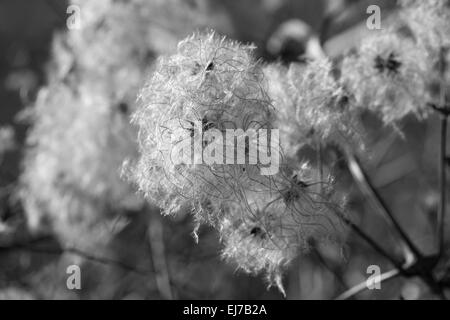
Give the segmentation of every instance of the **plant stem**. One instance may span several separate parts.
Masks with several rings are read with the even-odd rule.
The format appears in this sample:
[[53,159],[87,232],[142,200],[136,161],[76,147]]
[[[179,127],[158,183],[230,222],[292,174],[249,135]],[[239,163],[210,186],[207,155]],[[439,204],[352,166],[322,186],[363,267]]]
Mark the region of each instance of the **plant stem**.
[[115,260],[109,257],[97,256],[91,253],[87,252],[75,247],[64,247],[54,246],[54,245],[50,247],[46,246],[34,246],[33,241],[28,244],[24,243],[15,244],[10,247],[5,247],[1,248],[0,253],[4,252],[19,251],[24,251],[34,253],[46,254],[51,255],[61,255],[65,253],[69,253],[77,255],[91,262],[97,263],[105,265],[111,265],[136,274],[145,277],[149,277],[153,272],[150,270],[139,269],[133,266],[127,264],[121,261]]
[[368,176],[364,171],[357,158],[351,153],[347,151],[347,161],[349,169],[360,189],[372,202],[375,207],[381,212],[383,216],[387,218],[388,222],[398,233],[402,239],[415,256],[418,259],[422,257],[421,253],[403,229],[382,198],[374,187]]

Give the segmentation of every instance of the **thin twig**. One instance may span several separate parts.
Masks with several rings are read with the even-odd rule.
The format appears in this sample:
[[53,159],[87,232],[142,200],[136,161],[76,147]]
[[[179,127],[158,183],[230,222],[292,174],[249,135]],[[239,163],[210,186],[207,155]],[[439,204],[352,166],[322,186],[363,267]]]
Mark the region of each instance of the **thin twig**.
[[447,180],[446,169],[447,156],[446,154],[447,134],[448,120],[448,116],[441,116],[441,137],[440,150],[439,169],[440,191],[440,203],[439,207],[437,220],[438,228],[437,233],[438,237],[437,242],[438,240],[439,256],[441,257],[443,253],[444,249],[444,229],[445,225],[446,205]]
[[148,277],[151,272],[150,270],[144,270],[136,268],[125,263],[121,261],[115,260],[108,257],[97,256],[74,247],[63,247],[57,246],[49,247],[38,244],[41,242],[48,242],[51,238],[44,236],[24,242],[15,243],[7,246],[0,247],[0,252],[2,253],[14,251],[14,250],[23,251],[53,255],[61,255],[65,253],[70,253],[75,254],[87,260],[95,263],[99,263],[105,265],[112,265],[133,273],[143,276]]
[[[364,291],[369,290],[367,280],[351,288],[340,295],[335,299],[337,300],[346,300],[351,298]],[[380,284],[392,279],[393,279],[400,275],[400,271],[396,269],[389,271],[380,275],[379,277],[379,281],[374,281],[373,285],[374,284]]]
[[155,272],[156,283],[159,291],[162,297],[166,299],[170,300],[174,299],[172,289],[171,282],[166,259],[166,255],[164,242],[163,227],[160,216],[152,212],[151,215],[151,220],[148,227],[148,239],[150,247],[152,258],[153,265]]

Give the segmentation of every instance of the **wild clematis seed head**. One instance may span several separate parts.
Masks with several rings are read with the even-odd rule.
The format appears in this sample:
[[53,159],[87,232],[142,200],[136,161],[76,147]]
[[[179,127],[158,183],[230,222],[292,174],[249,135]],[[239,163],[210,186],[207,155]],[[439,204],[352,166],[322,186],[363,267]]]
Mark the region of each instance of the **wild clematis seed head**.
[[[306,163],[294,170],[288,169],[273,179],[271,187],[266,186],[257,190],[246,191],[244,197],[233,203],[229,201],[219,224],[219,231],[224,245],[223,256],[226,260],[235,264],[241,269],[252,274],[265,273],[268,285],[275,285],[284,293],[282,282],[282,273],[296,257],[309,250],[312,238],[321,243],[337,243],[341,241],[345,228],[333,211],[332,199],[319,192],[319,184],[314,184],[316,170]],[[329,188],[324,183],[322,187]]]
[[[434,105],[441,106],[450,103],[450,89],[448,85],[450,81],[450,2],[447,0],[436,0],[434,1],[402,1],[403,7],[400,14],[402,23],[416,43],[420,49],[427,53],[428,67],[427,73],[428,89],[431,95],[429,102]],[[441,101],[444,95],[445,101]]]
[[[251,150],[256,144],[257,135],[250,133],[262,129],[271,130],[272,108],[265,90],[264,79],[261,69],[252,56],[252,47],[244,46],[221,37],[213,33],[195,34],[180,43],[174,55],[160,57],[151,78],[140,94],[140,107],[133,116],[133,121],[139,128],[140,159],[130,172],[139,189],[149,198],[157,201],[167,214],[173,214],[185,208],[202,207],[211,197],[215,201],[232,197],[234,188],[252,184],[259,179],[260,173],[257,166],[249,162],[255,155]],[[233,160],[234,156],[225,150],[230,146],[234,153],[235,144],[233,140],[226,139],[227,130],[235,130],[237,137],[242,137],[248,132],[249,143],[243,145],[243,151],[247,160],[240,164]],[[208,163],[203,157],[205,148],[214,144],[218,145],[225,153],[214,162]],[[188,146],[183,150],[179,150],[181,145]],[[214,136],[207,136],[212,132],[216,132]]]
[[[264,175],[261,170],[263,164],[250,161],[261,156],[256,146],[261,147],[259,130],[275,130],[287,125],[279,117],[278,98],[290,103],[294,111],[290,119],[286,110],[286,121],[293,119],[297,126],[306,125],[306,121],[299,124],[295,117],[297,109],[295,102],[288,100],[288,95],[282,95],[284,83],[278,80],[294,82],[294,74],[290,80],[281,76],[280,69],[275,69],[270,73],[254,60],[251,46],[245,46],[218,36],[214,33],[199,33],[181,41],[175,54],[161,57],[156,64],[154,72],[140,94],[140,106],[131,118],[139,129],[138,137],[140,156],[137,161],[130,161],[126,166],[127,174],[147,199],[161,207],[165,214],[175,215],[181,212],[190,211],[198,223],[208,223],[219,231],[224,246],[223,253],[224,258],[235,263],[248,273],[266,273],[269,284],[278,286],[282,291],[281,272],[292,260],[308,248],[308,239],[314,238],[320,241],[336,241],[342,233],[342,227],[332,209],[334,203],[332,182],[319,180],[319,169],[305,164],[298,166],[297,158],[285,157],[278,140],[272,141],[273,132],[267,141],[272,155],[279,155],[279,166],[274,174]],[[307,99],[327,117],[334,96],[321,102],[306,94],[307,79],[299,85]],[[215,163],[206,163],[205,150],[216,143],[224,152]],[[326,124],[313,113],[304,113],[318,125],[323,136],[332,134],[322,127]],[[338,95],[336,83],[323,84],[326,92]],[[241,152],[245,155],[244,163],[237,163],[234,155]],[[237,139],[228,140],[226,134],[231,128]],[[289,82],[289,92],[301,90]],[[299,93],[294,100],[300,100],[304,97]],[[239,145],[240,139],[249,141]],[[227,148],[232,151],[230,158]]]
[[428,64],[427,53],[420,49],[413,40],[393,32],[384,32],[363,41],[358,52],[345,58],[342,64],[342,75],[341,80],[343,85],[356,99],[355,107],[369,110],[379,115],[386,124],[390,124],[403,118],[409,114],[413,114],[420,118],[426,116],[429,111],[427,104],[430,100],[430,95],[427,89],[427,80]]
[[128,68],[138,65],[153,59],[159,53],[167,53],[182,38],[196,28],[203,27],[206,22],[201,17],[198,12],[190,7],[185,1],[175,0],[159,1],[134,0],[126,1],[102,0],[93,2],[86,0],[72,0],[71,4],[78,6],[80,13],[80,30],[75,30],[67,35],[69,44],[78,58],[78,64],[82,67],[99,72],[107,72],[116,67],[119,63],[127,64]]
[[401,22],[406,25],[415,38],[416,42],[426,50],[435,51],[442,47],[446,47],[450,46],[450,2],[447,0],[432,0],[428,1],[406,0],[401,0],[399,4],[403,7],[400,13]]
[[269,85],[269,94],[273,100],[274,107],[277,112],[277,122],[283,135],[283,150],[293,155],[301,148],[306,145],[315,147],[320,143],[324,145],[335,144],[342,146],[352,145],[362,147],[360,129],[358,123],[358,113],[350,113],[346,94],[333,75],[332,63],[328,59],[311,60],[306,66],[292,64],[288,69],[280,65],[269,65],[264,69]]

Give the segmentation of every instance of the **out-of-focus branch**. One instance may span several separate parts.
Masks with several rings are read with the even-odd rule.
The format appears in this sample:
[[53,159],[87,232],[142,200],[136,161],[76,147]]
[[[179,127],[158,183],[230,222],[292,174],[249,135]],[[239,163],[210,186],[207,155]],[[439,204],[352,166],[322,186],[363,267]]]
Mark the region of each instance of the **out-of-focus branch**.
[[40,236],[35,238],[31,238],[25,241],[19,241],[14,243],[0,244],[0,255],[17,251],[25,251],[33,253],[37,253],[53,255],[61,255],[65,253],[71,253],[79,256],[91,262],[107,265],[111,265],[136,274],[147,277],[151,274],[151,270],[142,270],[126,264],[126,263],[112,259],[108,257],[98,256],[74,247],[64,247],[57,244],[51,236]]
[[332,26],[334,21],[342,14],[347,10],[348,10],[347,6],[341,6],[340,8],[327,12],[322,20],[321,24],[319,28],[319,37],[320,43],[322,47],[328,38],[330,30]]
[[440,201],[437,220],[438,229],[437,232],[438,237],[437,239],[438,243],[439,257],[441,257],[443,253],[444,249],[444,233],[445,225],[446,205],[447,197],[446,199],[447,185],[447,176],[446,174],[447,170],[446,159],[447,157],[446,152],[447,138],[448,116],[441,116],[441,132],[440,155],[439,163],[440,197]]
[[[362,192],[366,195],[368,199],[374,202],[373,204],[379,208],[398,233],[414,255],[415,260],[407,259],[404,266],[395,265],[396,269],[385,275],[387,279],[399,275],[406,277],[419,277],[430,287],[432,291],[442,299],[446,299],[441,283],[436,279],[433,273],[439,259],[438,255],[423,256],[411,241],[407,235],[400,226],[393,215],[388,208],[371,183],[367,175],[363,170],[355,156],[351,154],[347,154],[347,159],[349,168],[355,180],[358,184]],[[374,240],[368,239],[365,233],[361,233],[359,228],[352,228],[368,242],[381,253],[379,247]],[[348,295],[351,296],[364,290],[362,283],[354,288],[350,289],[344,297]],[[384,253],[387,259],[389,256]],[[445,156],[444,158],[444,166],[445,164]]]
[[402,240],[412,252],[416,258],[423,257],[421,253],[403,229],[382,198],[377,191],[373,186],[369,178],[362,168],[357,158],[350,152],[346,152],[347,162],[350,171],[355,181],[358,185],[360,189],[366,196],[371,202],[375,209],[381,212],[383,217],[387,218],[388,223],[396,230],[402,239]]
[[150,247],[152,258],[153,265],[155,272],[156,283],[159,291],[162,297],[170,300],[174,299],[172,289],[166,257],[163,233],[163,225],[160,218],[159,214],[151,213],[151,218],[148,229],[148,239]]

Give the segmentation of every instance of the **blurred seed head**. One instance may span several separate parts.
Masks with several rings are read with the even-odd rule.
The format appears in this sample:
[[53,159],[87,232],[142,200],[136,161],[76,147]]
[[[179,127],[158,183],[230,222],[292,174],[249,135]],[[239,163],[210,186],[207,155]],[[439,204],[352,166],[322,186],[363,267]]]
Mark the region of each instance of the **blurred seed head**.
[[[33,125],[28,138],[28,148],[24,168],[21,193],[24,201],[30,226],[38,231],[46,226],[53,230],[64,240],[94,242],[92,238],[108,238],[109,226],[124,210],[134,210],[143,204],[134,193],[128,183],[120,178],[120,169],[125,158],[135,159],[137,155],[136,132],[128,120],[135,107],[135,97],[146,75],[153,67],[153,61],[158,54],[168,51],[176,43],[178,38],[201,24],[195,17],[198,13],[184,2],[179,0],[159,1],[145,1],[141,0],[123,1],[104,0],[98,1],[74,0],[70,2],[80,8],[81,29],[56,35],[53,44],[53,58],[49,66],[48,85],[41,90],[33,109],[31,120]],[[79,237],[80,232],[87,237]]]
[[122,207],[121,203],[134,195],[128,185],[120,179],[120,170],[123,159],[136,153],[134,129],[129,125],[127,117],[122,115],[112,104],[105,88],[92,80],[85,79],[76,89],[62,84],[55,84],[41,90],[34,107],[34,125],[28,137],[29,148],[24,165],[22,198],[24,202],[29,223],[32,229],[38,229],[47,224],[64,238],[70,238],[73,230],[78,230],[75,226],[86,227],[86,231],[104,218],[110,218]]
[[364,40],[357,53],[346,57],[342,64],[342,82],[348,91],[352,93],[356,101],[356,107],[372,111],[379,115],[386,124],[390,124],[401,119],[410,114],[422,118],[427,115],[429,110],[427,104],[430,100],[430,95],[427,89],[428,62],[426,52],[417,47],[413,40],[391,32],[384,32]]
[[252,53],[253,48],[227,40],[213,33],[207,34],[195,34],[179,43],[176,54],[160,58],[151,78],[140,94],[140,108],[133,114],[133,121],[139,128],[140,159],[130,173],[138,188],[149,198],[157,201],[167,214],[174,214],[184,208],[192,206],[196,201],[198,206],[211,197],[218,199],[230,197],[235,184],[252,183],[249,177],[259,172],[257,168],[243,165],[216,165],[180,163],[164,156],[166,150],[170,155],[180,141],[172,137],[178,133],[191,133],[193,139],[204,139],[201,135],[195,133],[193,123],[201,123],[204,131],[213,128],[223,132],[227,129],[252,129],[271,128],[272,110],[269,99],[264,89],[264,78],[260,67],[253,58]]

